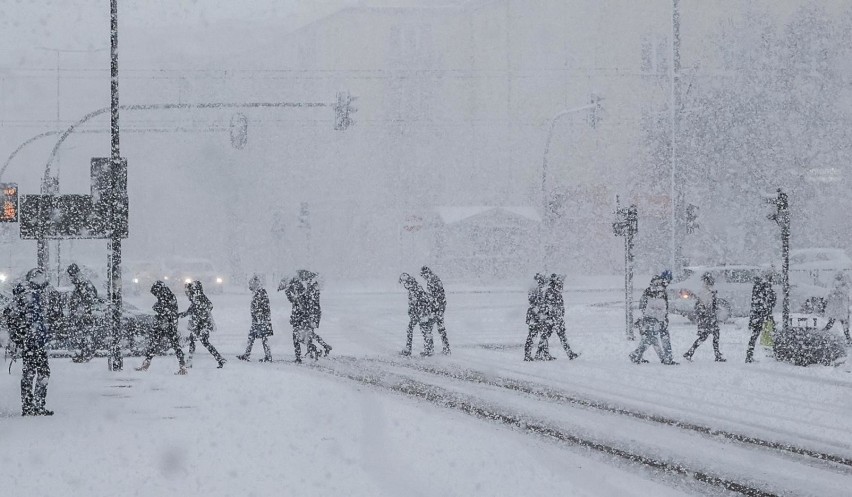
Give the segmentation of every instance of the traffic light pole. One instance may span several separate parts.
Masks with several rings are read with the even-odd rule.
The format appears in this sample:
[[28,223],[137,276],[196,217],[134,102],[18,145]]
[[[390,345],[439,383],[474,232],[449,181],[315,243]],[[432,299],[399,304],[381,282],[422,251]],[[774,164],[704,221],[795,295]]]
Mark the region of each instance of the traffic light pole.
[[110,209],[111,237],[108,243],[108,263],[111,334],[112,338],[109,364],[112,371],[121,371],[123,367],[123,360],[120,347],[120,331],[122,310],[121,253],[121,238],[116,228],[116,200],[126,193],[119,190],[121,182],[115,180],[121,159],[119,133],[119,98],[118,75],[118,23],[117,0],[111,0],[111,104],[110,108],[111,118],[111,148],[112,204]]
[[775,221],[781,229],[782,257],[783,297],[782,313],[783,325],[782,329],[785,335],[789,332],[790,322],[790,290],[789,267],[790,239],[790,217],[788,196],[779,188],[777,191],[777,198],[769,200],[775,205],[776,211],[768,216],[769,219]]
[[615,236],[624,236],[625,240],[625,329],[627,340],[635,340],[635,336],[633,330],[633,286],[634,256],[633,252],[634,246],[634,238],[638,230],[638,210],[636,206],[632,205],[628,208],[620,208],[617,203],[616,216],[616,220],[613,224],[613,228]]

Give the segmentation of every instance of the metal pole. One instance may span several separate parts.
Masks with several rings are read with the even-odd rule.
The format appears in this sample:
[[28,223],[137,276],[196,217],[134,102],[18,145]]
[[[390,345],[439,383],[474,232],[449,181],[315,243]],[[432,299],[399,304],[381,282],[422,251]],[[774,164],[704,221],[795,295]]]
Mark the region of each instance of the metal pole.
[[670,116],[671,122],[671,176],[670,180],[671,212],[671,270],[676,274],[680,274],[679,261],[677,215],[677,165],[676,146],[677,124],[677,113],[680,106],[679,92],[677,86],[677,80],[680,69],[680,29],[679,0],[673,0],[672,7],[671,82]]
[[[110,367],[111,371],[121,371],[123,367],[123,361],[120,348],[120,329],[122,310],[122,300],[121,293],[122,287],[120,265],[121,267],[121,239],[117,232],[115,224],[115,204],[113,203],[110,215],[112,236],[108,243],[109,261],[109,266],[108,270],[110,285],[112,348]],[[112,188],[112,200],[115,202],[123,193],[118,190],[118,182],[114,180],[121,159],[119,143],[119,102],[118,69],[118,23],[117,0],[111,0],[111,130]]]
[[633,271],[634,257],[633,253],[634,243],[634,237],[636,233],[638,214],[635,205],[631,205],[628,210],[628,230],[625,238],[626,242],[626,295],[627,337],[630,341],[635,339],[633,331]]
[[788,199],[787,195],[779,189],[778,194],[778,211],[779,221],[781,225],[782,245],[782,263],[783,285],[783,304],[782,311],[784,323],[783,328],[785,335],[789,332],[790,320],[790,290],[789,267],[790,239],[790,219]]

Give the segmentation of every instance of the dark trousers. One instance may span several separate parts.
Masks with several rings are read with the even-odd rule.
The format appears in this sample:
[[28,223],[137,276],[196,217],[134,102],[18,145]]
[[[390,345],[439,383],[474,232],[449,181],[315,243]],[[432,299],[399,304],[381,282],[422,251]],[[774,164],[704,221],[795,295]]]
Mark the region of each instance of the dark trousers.
[[434,344],[431,331],[432,325],[432,321],[422,321],[415,317],[411,317],[407,330],[405,350],[403,350],[403,354],[410,355],[412,348],[414,326],[419,323],[420,328],[423,335],[425,344],[424,349],[424,355],[432,355],[434,350]]
[[[318,353],[316,347],[313,342],[313,339],[318,337],[310,327],[294,327],[293,332],[293,339],[296,361],[301,361],[301,344],[303,341],[302,336],[306,336],[304,341],[306,346],[306,356],[316,359],[318,358]],[[322,343],[326,350],[328,347],[323,340]]]
[[[264,360],[271,360],[271,350],[268,344],[268,335],[260,337],[264,351],[265,355]],[[248,339],[245,355],[246,357],[250,356],[251,351],[253,347],[254,342],[257,337],[252,333],[250,333]]]
[[536,358],[546,358],[550,356],[549,349],[549,338],[555,330],[569,359],[575,356],[567,341],[566,330],[564,322],[546,325],[539,342],[539,346],[536,354]]
[[146,353],[146,361],[150,363],[156,353],[156,349],[166,340],[167,345],[175,351],[175,354],[178,359],[180,367],[185,367],[185,360],[184,355],[179,343],[179,334],[173,332],[152,340]]
[[189,335],[189,358],[191,359],[195,351],[196,346],[195,345],[196,335],[201,343],[217,361],[219,363],[223,363],[223,358],[209,341],[209,331],[205,331],[201,332],[194,332]]
[[450,346],[446,332],[444,321],[444,315],[443,310],[436,315],[435,319],[435,323],[438,332],[443,344],[443,349],[444,353],[450,353]]
[[697,348],[707,339],[709,335],[713,334],[713,340],[712,342],[715,355],[717,359],[722,357],[719,347],[720,330],[718,326],[709,329],[700,327],[698,337],[691,347],[685,355],[686,357],[691,358]]
[[94,346],[95,328],[93,319],[84,318],[76,321],[74,332],[76,344],[80,350],[79,359],[89,360],[94,357],[95,351]]
[[527,326],[529,326],[529,330],[527,338],[525,342],[524,353],[525,359],[531,359],[531,355],[533,344],[535,339],[538,335],[540,331],[541,326],[537,323],[532,323]]
[[646,318],[641,324],[640,330],[641,340],[636,350],[629,355],[632,361],[638,363],[643,360],[643,355],[648,347],[653,347],[662,362],[671,362],[670,351],[668,358],[661,344],[661,333],[664,328],[657,319]]
[[22,370],[21,387],[22,409],[23,414],[36,414],[44,410],[48,383],[50,375],[50,370],[46,348],[42,347],[24,347],[22,358],[23,366]]

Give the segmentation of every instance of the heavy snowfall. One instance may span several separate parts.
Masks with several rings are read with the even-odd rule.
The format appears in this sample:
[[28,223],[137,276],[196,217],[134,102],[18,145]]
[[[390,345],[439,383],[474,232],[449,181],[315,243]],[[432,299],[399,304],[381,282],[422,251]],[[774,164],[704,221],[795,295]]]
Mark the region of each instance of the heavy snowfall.
[[852,336],[850,332],[852,254],[852,5],[846,0],[252,0],[0,2],[0,349],[0,494],[16,496],[234,496],[325,495],[369,496],[650,495],[852,496]]

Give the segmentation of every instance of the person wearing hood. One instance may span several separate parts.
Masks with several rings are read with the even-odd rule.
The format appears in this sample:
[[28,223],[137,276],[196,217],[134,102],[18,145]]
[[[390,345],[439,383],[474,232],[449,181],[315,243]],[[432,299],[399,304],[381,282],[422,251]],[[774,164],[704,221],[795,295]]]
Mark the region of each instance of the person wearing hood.
[[436,327],[443,344],[442,353],[446,355],[450,354],[450,347],[444,323],[444,316],[447,304],[446,295],[443,285],[439,277],[427,266],[421,267],[421,275],[427,283],[427,291],[433,308],[434,320]]
[[185,359],[183,352],[180,346],[180,337],[178,329],[178,307],[176,297],[164,282],[158,280],[152,285],[151,294],[155,296],[157,300],[153,306],[155,317],[151,340],[142,365],[136,371],[147,371],[153,358],[164,341],[174,350],[179,363],[179,369],[176,374],[183,375],[187,374]]
[[564,299],[562,295],[564,280],[564,276],[554,274],[551,275],[549,285],[544,294],[545,320],[544,331],[543,329],[535,359],[553,360],[556,358],[549,354],[549,339],[553,332],[556,332],[570,361],[577,358],[579,354],[573,352],[567,340],[566,333],[566,328],[564,319],[565,311]]
[[20,348],[23,365],[21,383],[22,416],[44,415],[49,416],[55,413],[45,408],[50,371],[47,350],[47,343],[51,337],[48,315],[50,294],[46,274],[42,269],[34,268],[26,274],[26,285],[19,289],[14,305],[19,324],[17,341]]
[[721,354],[719,346],[720,330],[717,315],[718,304],[717,299],[717,292],[714,288],[715,281],[710,273],[704,273],[701,278],[703,283],[703,289],[696,295],[697,299],[695,306],[695,313],[697,324],[698,337],[690,348],[683,356],[687,360],[691,361],[695,351],[712,333],[713,337],[713,346],[716,362],[725,362],[726,360]]
[[98,293],[94,284],[81,272],[79,267],[75,262],[68,266],[66,271],[74,287],[69,299],[70,321],[81,352],[71,360],[75,362],[87,362],[91,360],[95,353],[93,343],[95,335],[96,321],[94,313],[95,306],[98,302]]
[[314,272],[305,270],[303,274],[306,288],[305,297],[306,297],[305,304],[307,310],[308,322],[313,340],[323,347],[324,350],[322,354],[325,358],[331,351],[333,347],[326,343],[317,332],[320,322],[321,316],[320,293],[319,283],[317,280],[318,275]]
[[640,334],[642,339],[636,350],[629,355],[631,361],[638,364],[648,361],[643,360],[643,355],[648,346],[653,346],[662,363],[668,365],[678,364],[672,360],[670,340],[668,330],[668,296],[666,290],[670,277],[671,272],[665,271],[660,275],[652,278],[649,287],[644,291],[639,303],[639,308],[643,315],[640,321]]
[[408,307],[409,323],[407,329],[406,344],[400,355],[406,356],[410,356],[412,351],[413,334],[414,326],[419,325],[424,338],[424,351],[420,354],[423,356],[431,356],[434,352],[434,344],[431,332],[434,316],[434,310],[427,294],[415,278],[407,273],[402,273],[399,279],[399,283],[403,285],[408,292]]
[[849,300],[850,296],[849,287],[846,276],[842,272],[838,272],[835,276],[832,289],[826,300],[825,315],[828,320],[824,330],[829,331],[837,320],[841,322],[847,343],[852,345],[852,338],[850,338],[849,313]]
[[212,314],[213,304],[204,293],[202,283],[198,280],[185,284],[185,292],[190,304],[187,311],[180,313],[178,317],[189,317],[189,351],[187,361],[187,366],[192,368],[192,360],[195,350],[195,343],[196,337],[216,360],[220,369],[226,361],[209,341],[210,334],[214,328]]
[[305,356],[318,359],[318,352],[313,342],[313,332],[312,325],[314,318],[318,320],[318,316],[314,316],[310,307],[308,291],[308,270],[298,270],[296,276],[287,281],[282,280],[277,291],[284,291],[287,298],[291,305],[290,323],[293,328],[292,334],[295,358],[295,363],[301,363],[301,344],[304,343],[306,347]]
[[536,285],[528,291],[528,301],[529,305],[526,317],[526,323],[529,329],[524,348],[524,361],[532,361],[534,360],[531,354],[534,341],[541,331],[544,321],[544,298],[546,283],[546,277],[541,273],[537,273],[534,277]]
[[776,303],[777,296],[771,285],[771,272],[764,275],[758,275],[755,279],[752,292],[749,319],[749,329],[751,333],[748,345],[745,362],[750,363],[754,362],[754,348],[758,338],[763,329],[766,322],[772,318],[772,312]]
[[241,360],[249,361],[251,352],[255,339],[259,338],[261,340],[265,355],[261,362],[271,362],[272,358],[271,351],[268,342],[268,337],[273,335],[270,305],[268,295],[266,291],[263,287],[262,281],[259,275],[255,274],[250,278],[248,286],[253,295],[250,307],[252,321],[245,353],[236,357]]

